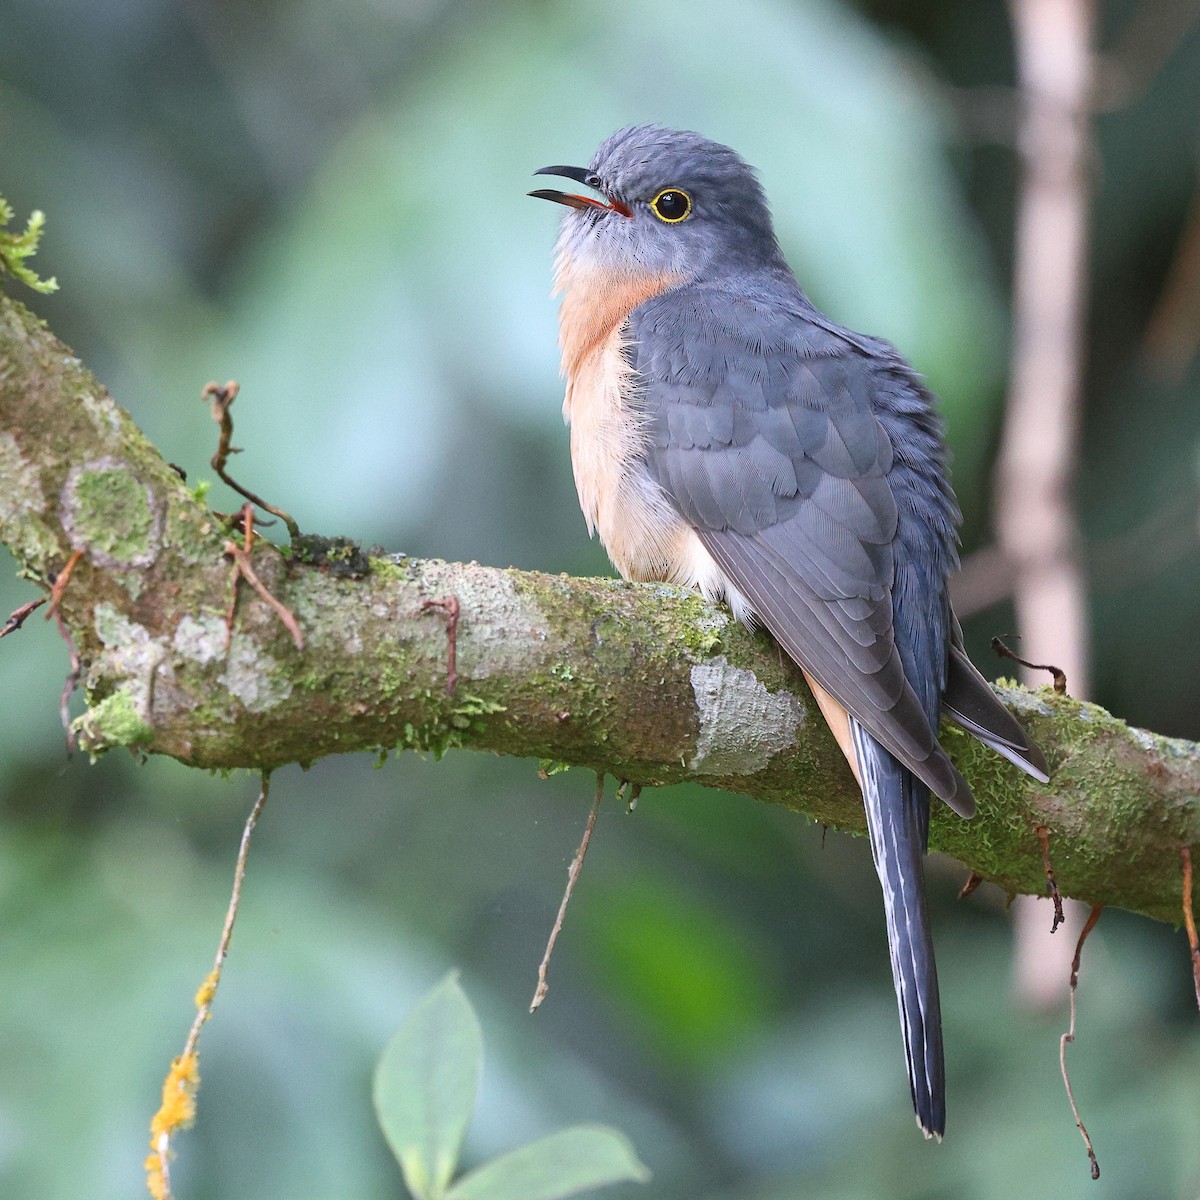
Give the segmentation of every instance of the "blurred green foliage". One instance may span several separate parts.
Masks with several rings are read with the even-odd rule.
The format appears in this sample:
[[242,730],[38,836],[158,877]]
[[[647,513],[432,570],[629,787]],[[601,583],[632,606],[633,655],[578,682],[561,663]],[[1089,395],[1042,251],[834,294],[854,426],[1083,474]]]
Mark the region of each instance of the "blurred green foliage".
[[454,1180],[463,1141],[476,1100],[483,1059],[482,1032],[475,1012],[452,972],[423,998],[388,1044],[375,1070],[373,1093],[378,1121],[403,1171],[407,1187],[414,1200],[558,1200],[622,1181],[647,1182],[648,1175],[626,1138],[613,1129],[592,1124],[569,1127],[501,1155]]
[[[0,0],[0,189],[18,211],[50,214],[37,263],[63,287],[35,304],[193,483],[205,479],[216,435],[199,391],[208,379],[238,378],[238,475],[312,529],[415,553],[583,573],[609,569],[578,515],[561,421],[549,263],[555,213],[524,198],[536,166],[582,160],[617,125],[656,118],[728,141],[760,168],[789,257],[812,297],[841,321],[894,339],[945,398],[969,548],[986,542],[990,466],[1003,397],[1016,153],[1012,55],[1003,5],[983,0],[750,0],[665,6],[622,0],[268,0]],[[1173,931],[1109,912],[1085,952],[1072,1078],[1104,1170],[1093,1187],[1057,1073],[1064,1013],[1034,1017],[1009,1002],[1010,933],[994,894],[953,905],[962,870],[947,862],[930,866],[948,1042],[950,1129],[944,1146],[924,1145],[911,1124],[876,887],[866,846],[745,800],[689,789],[646,794],[633,817],[606,807],[553,964],[551,997],[532,1020],[527,1004],[593,783],[577,770],[539,782],[534,764],[452,754],[443,761],[347,759],[280,773],[255,846],[231,959],[203,1045],[198,1125],[180,1138],[174,1177],[181,1198],[393,1196],[403,1185],[369,1109],[371,1068],[388,1036],[430,983],[458,964],[480,1006],[492,1050],[465,1152],[468,1166],[573,1121],[601,1119],[633,1135],[663,1200],[1053,1195],[1193,1198],[1200,1189],[1200,1048],[1184,945]],[[35,618],[0,647],[0,1064],[0,1194],[136,1196],[147,1125],[216,942],[251,779],[207,777],[163,761],[66,759],[56,715],[66,655],[52,627]],[[1200,739],[1199,365],[1146,335],[1163,319],[1196,192],[1200,123],[1200,34],[1171,6],[1110,0],[1100,6],[1106,105],[1097,115],[1084,452],[1078,495],[1091,563],[1097,701],[1158,731]],[[1003,605],[969,623],[976,656],[1014,620]],[[0,576],[0,612],[33,596],[9,567]]]

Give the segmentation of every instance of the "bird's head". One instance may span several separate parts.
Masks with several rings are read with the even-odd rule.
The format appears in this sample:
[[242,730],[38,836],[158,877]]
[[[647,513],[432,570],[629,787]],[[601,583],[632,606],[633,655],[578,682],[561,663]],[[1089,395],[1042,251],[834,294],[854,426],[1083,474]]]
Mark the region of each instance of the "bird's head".
[[618,274],[668,276],[684,280],[709,279],[775,262],[779,252],[765,198],[753,170],[731,149],[692,132],[672,130],[657,124],[625,127],[603,142],[587,167],[549,166],[535,173],[569,178],[596,194],[589,195],[543,188],[529,194],[568,206],[557,247],[561,267],[595,269]]

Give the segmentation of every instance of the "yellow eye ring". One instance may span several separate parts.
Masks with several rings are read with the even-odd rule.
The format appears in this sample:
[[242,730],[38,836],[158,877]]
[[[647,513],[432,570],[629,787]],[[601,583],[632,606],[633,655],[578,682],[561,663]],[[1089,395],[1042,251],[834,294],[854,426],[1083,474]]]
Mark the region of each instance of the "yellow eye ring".
[[662,189],[651,202],[650,206],[656,217],[666,223],[674,224],[684,221],[692,213],[692,203],[690,195],[678,187]]

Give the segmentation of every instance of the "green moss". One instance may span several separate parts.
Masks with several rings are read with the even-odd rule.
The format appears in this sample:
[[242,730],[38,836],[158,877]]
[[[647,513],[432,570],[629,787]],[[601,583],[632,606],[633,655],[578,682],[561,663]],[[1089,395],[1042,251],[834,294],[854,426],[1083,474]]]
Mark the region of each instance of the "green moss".
[[476,696],[468,694],[463,696],[453,710],[453,715],[469,718],[475,716],[490,715],[506,711],[506,705]]
[[74,723],[83,747],[94,753],[119,746],[135,747],[152,743],[155,732],[139,713],[135,700],[128,690],[121,689],[94,705]]
[[[15,550],[25,564],[22,569],[22,576],[42,583],[43,570],[29,568],[31,560],[41,565],[61,560],[58,539],[52,528],[42,517],[46,504],[37,468],[23,453],[16,439],[8,431],[0,431],[0,540]],[[0,362],[5,357],[0,348]]]
[[370,557],[369,562],[370,573],[376,580],[394,582],[409,582],[412,577],[412,572],[407,556],[401,555],[395,555],[386,557]]
[[291,546],[291,558],[295,561],[318,567],[337,577],[358,579],[366,576],[372,570],[372,562],[362,548],[360,543],[344,537],[327,538],[317,535],[303,535],[294,539]]
[[1028,789],[1037,786],[1016,767],[955,725],[946,722],[940,732],[940,741],[973,788],[982,820],[965,821],[941,804],[934,804],[931,842],[934,847],[964,859],[985,876],[1002,873],[1011,879],[1015,863],[1027,862],[1028,888],[1036,890],[1041,877],[1040,857],[1034,825],[1030,824]]
[[405,722],[402,740],[397,744],[396,749],[409,749],[432,754],[435,761],[440,761],[450,749],[464,748],[467,741],[463,731],[450,725],[441,725],[435,722],[417,724]]
[[685,591],[678,594],[677,598],[680,603],[680,619],[678,625],[678,633],[682,641],[694,655],[703,658],[711,657],[721,648],[723,628],[732,620],[722,611],[714,612],[713,606],[697,593]]
[[153,550],[151,539],[154,522],[146,489],[123,467],[114,466],[80,472],[73,481],[72,525],[77,538],[96,552],[120,563],[148,562]]
[[43,280],[25,264],[25,260],[36,254],[45,221],[45,215],[37,209],[32,212],[23,233],[2,231],[14,217],[13,208],[0,196],[0,268],[39,293],[52,293],[58,289],[57,281],[53,277]]
[[485,731],[485,723],[478,718],[505,712],[507,706],[473,695],[464,695],[443,721],[435,720],[419,723],[405,722],[402,740],[397,744],[396,749],[410,749],[431,753],[435,760],[440,760],[449,750],[468,747],[477,735]]

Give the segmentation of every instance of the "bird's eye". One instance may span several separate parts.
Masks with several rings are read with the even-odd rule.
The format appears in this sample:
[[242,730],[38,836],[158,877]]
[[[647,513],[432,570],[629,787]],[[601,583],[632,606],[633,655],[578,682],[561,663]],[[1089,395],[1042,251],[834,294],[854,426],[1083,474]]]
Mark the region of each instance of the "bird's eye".
[[679,188],[669,188],[659,192],[651,202],[652,210],[658,218],[668,223],[679,223],[688,217],[693,209],[690,196]]

